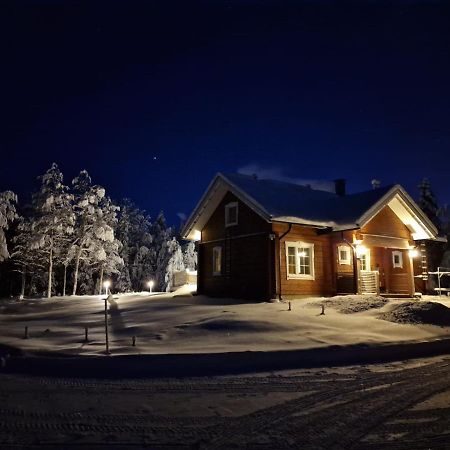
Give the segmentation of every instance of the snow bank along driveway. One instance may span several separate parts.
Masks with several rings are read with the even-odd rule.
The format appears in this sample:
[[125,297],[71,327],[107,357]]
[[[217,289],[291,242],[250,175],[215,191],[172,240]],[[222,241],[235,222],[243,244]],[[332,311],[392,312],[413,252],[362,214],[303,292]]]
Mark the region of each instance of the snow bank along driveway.
[[[405,301],[354,296],[292,300],[292,311],[288,311],[288,303],[245,303],[231,299],[213,299],[202,296],[182,296],[170,294],[142,294],[115,295],[115,306],[109,309],[109,325],[110,347],[113,354],[143,354],[204,353],[281,350],[320,348],[336,345],[396,343],[408,341],[414,342],[446,338],[450,338],[450,327],[426,324],[394,323],[381,318]],[[77,296],[20,301],[0,300],[0,343],[30,351],[43,351],[90,355],[104,353],[104,296]],[[450,302],[440,297],[430,297],[425,300],[439,301],[448,307]],[[84,343],[85,325],[89,328],[89,341]],[[24,328],[28,326],[28,339],[24,339]],[[325,304],[325,314],[321,315],[321,304]],[[136,336],[136,346],[132,346],[132,336]]]

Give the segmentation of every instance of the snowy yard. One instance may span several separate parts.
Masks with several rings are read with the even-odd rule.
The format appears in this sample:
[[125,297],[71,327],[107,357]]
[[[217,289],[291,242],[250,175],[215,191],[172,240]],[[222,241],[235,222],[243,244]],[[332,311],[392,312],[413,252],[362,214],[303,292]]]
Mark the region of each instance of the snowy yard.
[[[245,303],[231,299],[214,299],[202,296],[192,296],[185,288],[173,294],[158,294],[140,293],[115,296],[115,304],[109,306],[109,325],[110,347],[113,354],[217,353],[225,352],[283,350],[320,348],[337,345],[396,343],[408,341],[417,342],[450,337],[450,327],[425,324],[394,323],[380,318],[401,305],[411,301],[350,296],[330,298],[313,298],[292,300],[292,311],[288,311],[288,303]],[[0,343],[30,351],[43,351],[85,355],[101,354],[105,350],[104,321],[104,296],[76,296],[22,301],[4,300],[0,302]],[[414,302],[438,301],[449,308],[450,302],[446,297],[427,297]],[[89,341],[84,343],[85,325],[89,328]],[[24,339],[24,329],[28,327],[28,339]],[[325,315],[321,314],[321,304],[325,304]],[[136,336],[136,347],[132,346],[132,336]]]

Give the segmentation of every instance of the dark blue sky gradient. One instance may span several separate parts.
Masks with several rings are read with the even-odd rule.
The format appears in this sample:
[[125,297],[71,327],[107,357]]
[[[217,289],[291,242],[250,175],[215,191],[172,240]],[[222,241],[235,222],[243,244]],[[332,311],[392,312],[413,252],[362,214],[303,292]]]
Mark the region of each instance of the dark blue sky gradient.
[[375,2],[219,1],[198,2],[75,2],[51,1],[5,2],[0,6],[2,59],[1,82],[3,118],[0,127],[1,163],[0,190],[13,189],[23,198],[37,186],[35,178],[56,161],[69,181],[83,167],[114,198],[129,197],[153,215],[163,208],[172,224],[178,224],[177,212],[189,213],[216,172],[235,172],[241,167],[254,163],[264,169],[278,168],[289,177],[312,179],[348,178],[348,191],[368,190],[371,178],[379,178],[385,184],[400,182],[416,197],[418,182],[427,175],[441,203],[450,202],[450,2],[379,1]]

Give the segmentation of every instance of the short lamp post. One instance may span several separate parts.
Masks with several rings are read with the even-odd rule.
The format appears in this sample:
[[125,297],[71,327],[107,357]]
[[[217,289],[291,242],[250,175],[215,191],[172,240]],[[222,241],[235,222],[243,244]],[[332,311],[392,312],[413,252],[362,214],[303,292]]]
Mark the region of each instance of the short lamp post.
[[151,281],[148,281],[149,292],[152,293],[152,289],[154,285],[154,281],[153,280],[149,280]]
[[109,280],[107,280],[102,284],[105,289],[106,296],[104,300],[104,308],[105,328],[105,338],[106,350],[106,354],[110,354],[109,347],[109,343],[108,322],[108,304],[107,306],[109,293],[109,288],[111,284]]

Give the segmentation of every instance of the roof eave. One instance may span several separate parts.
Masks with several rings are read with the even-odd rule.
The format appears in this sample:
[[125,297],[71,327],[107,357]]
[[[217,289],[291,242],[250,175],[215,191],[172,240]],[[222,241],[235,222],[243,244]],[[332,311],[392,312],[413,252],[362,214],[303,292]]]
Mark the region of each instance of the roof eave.
[[180,235],[186,240],[191,231],[193,226],[196,222],[194,219],[198,216],[202,205],[207,199],[208,195],[212,189],[214,185],[220,177],[221,173],[216,173],[216,174],[210,183],[195,207],[184,225],[180,231]]
[[241,198],[242,201],[265,220],[270,222],[272,218],[271,214],[258,202],[253,198],[247,194],[241,189],[232,182],[224,175],[221,173],[217,174],[230,186],[230,190],[236,197]]
[[220,186],[220,181],[226,184],[229,191],[231,192],[255,212],[265,220],[269,222],[271,221],[271,216],[263,206],[239,188],[221,173],[218,172],[208,186],[204,193],[191,214],[185,224],[182,228],[181,233],[182,238],[190,240],[189,236],[192,231],[194,226],[198,221],[198,219],[215,192]]
[[323,229],[328,228],[334,228],[336,225],[336,223],[331,221],[315,221],[302,218],[294,216],[273,216],[271,222],[291,223],[297,225],[299,225]]
[[424,224],[425,228],[429,234],[429,239],[434,239],[438,236],[438,231],[436,227],[404,189],[402,186],[397,184],[392,187],[386,194],[367,210],[356,222],[361,227],[368,223],[383,207],[388,205],[391,200],[398,194],[400,194],[400,198],[404,201],[405,205],[410,211],[414,215]]

